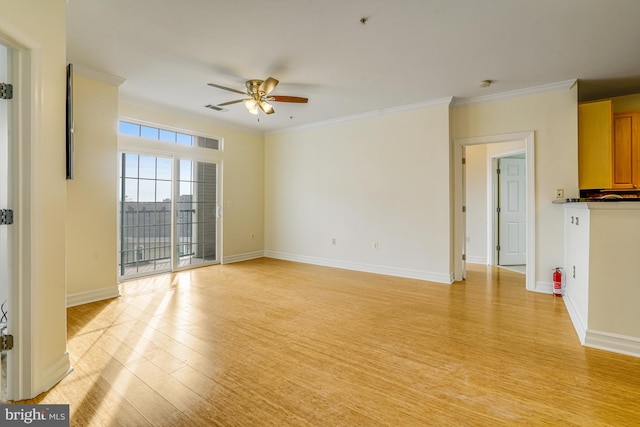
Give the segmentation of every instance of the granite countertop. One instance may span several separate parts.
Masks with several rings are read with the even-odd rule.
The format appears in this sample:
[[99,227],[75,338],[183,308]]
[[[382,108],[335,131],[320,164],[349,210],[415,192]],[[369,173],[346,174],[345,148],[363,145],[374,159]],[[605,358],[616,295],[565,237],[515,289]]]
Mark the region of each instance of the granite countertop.
[[556,199],[551,202],[557,204],[575,203],[596,202],[616,203],[621,202],[640,202],[640,198],[636,197],[626,197],[613,198],[606,197],[602,198],[570,198]]

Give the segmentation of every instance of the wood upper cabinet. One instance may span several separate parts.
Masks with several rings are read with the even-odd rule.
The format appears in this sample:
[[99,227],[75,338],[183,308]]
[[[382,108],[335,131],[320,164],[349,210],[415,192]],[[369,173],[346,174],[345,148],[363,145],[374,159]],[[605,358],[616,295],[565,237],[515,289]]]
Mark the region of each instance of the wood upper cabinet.
[[614,118],[613,159],[613,188],[626,189],[637,189],[640,185],[640,141],[638,132],[640,128],[640,111],[635,112],[615,113]]
[[612,159],[613,149],[612,145],[613,133],[612,125],[613,117],[612,100],[593,102],[578,104],[578,153],[579,189],[593,189],[612,188]]

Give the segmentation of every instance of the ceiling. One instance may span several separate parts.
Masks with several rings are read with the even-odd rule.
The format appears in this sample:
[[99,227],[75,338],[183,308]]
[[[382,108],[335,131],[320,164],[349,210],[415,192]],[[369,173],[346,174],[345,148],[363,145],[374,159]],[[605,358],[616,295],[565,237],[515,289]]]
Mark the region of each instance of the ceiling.
[[[473,98],[579,79],[579,98],[583,100],[640,92],[640,0],[294,0],[67,0],[67,58],[75,67],[125,79],[119,94],[129,101],[178,110],[216,122],[264,133],[452,97]],[[212,83],[243,91],[247,79],[264,79],[271,76],[281,81],[272,94],[309,97],[309,104],[273,103],[275,114],[251,116],[242,103],[230,105],[222,113],[203,107],[237,99],[243,96],[206,85]],[[478,86],[485,78],[494,82],[487,89]]]

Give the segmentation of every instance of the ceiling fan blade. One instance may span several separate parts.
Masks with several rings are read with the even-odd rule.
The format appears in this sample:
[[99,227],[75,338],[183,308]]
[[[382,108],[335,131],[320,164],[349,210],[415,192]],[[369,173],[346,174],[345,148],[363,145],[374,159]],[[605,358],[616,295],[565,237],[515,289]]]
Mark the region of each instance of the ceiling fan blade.
[[259,102],[259,106],[262,111],[266,114],[273,114],[274,112],[274,110],[272,106],[267,102],[263,100]]
[[208,83],[208,85],[213,87],[229,91],[236,93],[243,94],[241,95],[246,95],[246,92],[234,89],[219,85],[211,83]]
[[236,100],[223,103],[219,104],[216,105],[218,106],[225,106],[234,104],[239,103],[247,100],[245,99],[238,99],[240,100]]
[[308,98],[292,96],[270,96],[268,99],[271,101],[281,102],[300,103],[306,103],[308,102]]
[[259,86],[259,91],[262,95],[263,92],[265,95],[271,92],[277,86],[279,82],[276,78],[269,77]]

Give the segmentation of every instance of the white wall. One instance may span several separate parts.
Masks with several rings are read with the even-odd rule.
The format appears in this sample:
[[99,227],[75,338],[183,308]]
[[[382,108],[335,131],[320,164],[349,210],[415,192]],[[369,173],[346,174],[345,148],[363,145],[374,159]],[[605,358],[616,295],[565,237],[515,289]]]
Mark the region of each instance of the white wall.
[[[272,257],[451,283],[450,254],[449,109],[447,101],[441,104],[412,111],[372,117],[266,136],[265,205],[266,242],[265,253]],[[378,242],[378,249],[373,248],[373,242]]]
[[452,109],[452,129],[454,139],[534,131],[535,143],[535,151],[536,261],[535,281],[543,286],[551,284],[551,269],[563,263],[563,211],[561,206],[552,204],[556,188],[564,188],[566,197],[578,197],[577,166],[577,87],[568,89],[488,102],[464,105]]

